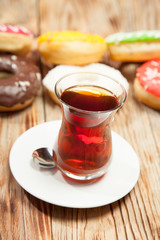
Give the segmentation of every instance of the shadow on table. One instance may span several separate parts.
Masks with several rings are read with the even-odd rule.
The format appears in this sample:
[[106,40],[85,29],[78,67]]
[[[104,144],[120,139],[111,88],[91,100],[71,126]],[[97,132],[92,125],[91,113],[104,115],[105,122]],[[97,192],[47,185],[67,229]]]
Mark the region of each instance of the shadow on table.
[[[51,218],[55,220],[72,221],[82,221],[101,218],[109,216],[114,218],[114,214],[118,209],[118,207],[121,212],[120,207],[122,201],[123,203],[124,199],[124,198],[111,204],[106,205],[104,206],[92,208],[71,208],[63,207],[51,204],[48,203],[38,199],[25,191],[25,194],[34,208],[36,208],[42,215],[44,214]],[[126,198],[128,197],[127,195]]]

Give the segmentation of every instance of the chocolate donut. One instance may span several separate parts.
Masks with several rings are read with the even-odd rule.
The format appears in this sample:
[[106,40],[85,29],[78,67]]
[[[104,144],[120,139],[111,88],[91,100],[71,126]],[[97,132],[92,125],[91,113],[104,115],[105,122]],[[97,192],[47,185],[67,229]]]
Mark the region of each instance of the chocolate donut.
[[31,104],[37,94],[39,89],[40,89],[41,83],[41,75],[37,66],[27,60],[27,58],[14,55],[0,54],[0,72],[11,74],[12,75],[8,78],[4,77],[0,78],[0,111],[13,111],[22,109],[26,107],[30,104]]

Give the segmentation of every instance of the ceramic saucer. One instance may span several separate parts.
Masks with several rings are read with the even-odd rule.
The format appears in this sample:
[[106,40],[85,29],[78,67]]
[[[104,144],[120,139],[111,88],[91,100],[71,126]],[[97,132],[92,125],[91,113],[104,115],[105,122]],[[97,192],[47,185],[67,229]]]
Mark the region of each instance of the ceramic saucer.
[[23,133],[15,142],[10,152],[9,162],[11,171],[14,177],[21,187],[34,196],[49,203],[61,206],[75,208],[88,208],[106,205],[118,200],[130,192],[135,185],[138,179],[140,171],[140,167],[138,158],[135,152],[129,143],[116,133],[112,131],[113,151],[113,159],[108,172],[100,181],[92,184],[72,184],[66,181],[58,170],[54,169],[43,169],[34,165],[32,158],[32,153],[36,148],[43,147],[52,147],[53,144],[56,138],[60,127],[61,120],[43,123],[32,128]]

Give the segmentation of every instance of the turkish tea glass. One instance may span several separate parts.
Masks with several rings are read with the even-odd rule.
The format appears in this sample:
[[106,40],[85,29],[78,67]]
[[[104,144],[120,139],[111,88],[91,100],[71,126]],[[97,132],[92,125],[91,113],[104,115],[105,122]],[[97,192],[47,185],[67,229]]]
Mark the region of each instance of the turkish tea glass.
[[57,164],[66,177],[80,181],[87,181],[98,180],[107,172],[112,161],[112,142],[111,123],[113,122],[116,111],[122,106],[126,99],[126,92],[124,87],[119,82],[108,76],[96,73],[81,72],[67,75],[57,81],[55,88],[55,92],[61,104],[62,110],[62,121],[55,148],[57,156]]

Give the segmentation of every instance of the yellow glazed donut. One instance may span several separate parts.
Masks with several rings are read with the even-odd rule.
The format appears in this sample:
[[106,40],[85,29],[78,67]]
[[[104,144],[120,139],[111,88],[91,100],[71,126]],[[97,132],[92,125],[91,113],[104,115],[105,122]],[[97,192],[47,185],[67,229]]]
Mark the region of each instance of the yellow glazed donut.
[[106,44],[104,40],[104,39],[97,35],[93,35],[82,33],[75,31],[60,31],[62,32],[55,31],[54,31],[46,33],[38,38],[38,50],[41,54],[46,62],[49,63],[54,64],[81,65],[85,65],[90,63],[97,62],[101,61],[104,53],[106,49]]
[[146,31],[141,31],[121,33],[117,33],[110,35],[105,39],[107,44],[110,56],[113,60],[121,61],[125,61],[138,62],[145,61],[160,57],[160,31],[158,30],[150,30]]
[[23,27],[21,27],[10,25],[6,25],[0,24],[0,51],[3,52],[7,52],[16,54],[20,55],[24,55],[28,53],[31,49],[32,45],[33,37],[32,33],[27,29]]

